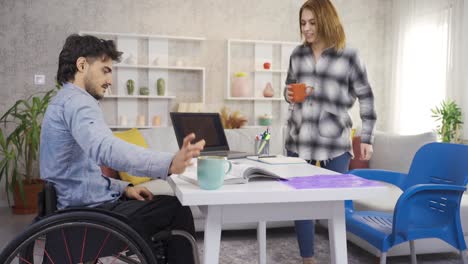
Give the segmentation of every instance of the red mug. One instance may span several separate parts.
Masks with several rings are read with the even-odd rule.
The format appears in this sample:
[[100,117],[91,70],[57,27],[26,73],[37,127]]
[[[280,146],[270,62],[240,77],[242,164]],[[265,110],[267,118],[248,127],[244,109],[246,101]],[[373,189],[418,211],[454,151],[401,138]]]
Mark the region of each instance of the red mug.
[[293,92],[292,97],[293,97],[292,101],[296,103],[299,103],[304,102],[306,97],[310,95],[313,91],[314,88],[310,86],[306,86],[306,84],[304,83],[292,83],[294,84],[290,84],[290,86],[289,90]]

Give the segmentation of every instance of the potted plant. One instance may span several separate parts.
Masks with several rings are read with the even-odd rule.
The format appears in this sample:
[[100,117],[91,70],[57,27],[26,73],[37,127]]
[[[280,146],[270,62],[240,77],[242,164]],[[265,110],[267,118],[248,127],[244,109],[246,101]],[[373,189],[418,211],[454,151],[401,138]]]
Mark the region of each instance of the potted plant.
[[8,202],[11,206],[10,195],[12,191],[14,200],[13,212],[19,214],[35,213],[37,210],[37,193],[42,190],[42,182],[38,177],[38,170],[33,171],[33,166],[38,157],[40,142],[41,122],[50,101],[60,87],[60,85],[49,91],[35,94],[24,100],[17,100],[5,113],[1,115],[0,120],[3,124],[0,128],[0,180],[5,180],[5,186]]
[[455,143],[459,142],[459,131],[463,123],[462,119],[462,115],[461,108],[453,101],[450,100],[446,101],[442,101],[441,106],[431,109],[433,118],[440,123],[437,127],[436,131],[443,143],[444,142],[451,142]]

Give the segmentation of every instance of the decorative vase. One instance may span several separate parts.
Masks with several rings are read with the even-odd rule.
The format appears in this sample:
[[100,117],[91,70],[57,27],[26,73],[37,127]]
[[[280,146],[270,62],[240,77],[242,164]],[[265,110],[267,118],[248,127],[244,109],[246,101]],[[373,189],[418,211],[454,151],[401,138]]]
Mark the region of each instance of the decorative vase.
[[182,59],[177,59],[176,62],[176,66],[178,67],[182,67],[186,64],[185,63]]
[[129,54],[128,58],[125,61],[126,64],[133,65],[137,64],[137,62],[134,56],[132,55],[134,54]]
[[270,82],[268,82],[265,87],[263,91],[263,96],[266,97],[273,97],[274,95],[274,90]]
[[245,72],[240,72],[236,73],[233,79],[231,89],[231,96],[234,97],[246,97],[250,96],[249,78]]
[[165,94],[165,80],[163,78],[159,78],[158,80],[157,78],[157,84],[156,82],[157,94],[159,96],[164,96]]
[[272,116],[267,114],[265,114],[259,117],[259,125],[264,126],[270,126],[272,123]]
[[149,91],[148,87],[141,87],[139,90],[139,94],[142,95],[149,95]]
[[121,115],[119,119],[119,125],[122,126],[127,126],[128,124],[128,120],[126,115]]
[[134,91],[134,81],[132,79],[128,79],[126,84],[127,90],[128,95],[133,95]]
[[145,115],[138,115],[137,118],[137,124],[135,125],[140,126],[145,126]]
[[155,57],[153,61],[153,65],[159,65],[160,61],[159,63],[159,57]]
[[161,124],[161,120],[160,116],[156,115],[153,117],[152,124],[154,126],[159,126]]

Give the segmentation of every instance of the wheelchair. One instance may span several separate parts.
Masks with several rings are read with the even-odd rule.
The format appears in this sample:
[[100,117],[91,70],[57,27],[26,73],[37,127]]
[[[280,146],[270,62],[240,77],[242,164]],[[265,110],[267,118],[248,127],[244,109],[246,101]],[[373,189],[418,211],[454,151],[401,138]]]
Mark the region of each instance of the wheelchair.
[[167,264],[166,251],[167,241],[172,236],[182,236],[190,241],[194,258],[194,263],[199,264],[199,255],[195,239],[188,232],[180,230],[165,230],[151,236],[148,240],[139,235],[129,224],[127,217],[114,212],[95,208],[85,208],[57,210],[55,189],[52,184],[46,182],[43,190],[39,195],[39,213],[32,224],[17,237],[6,246],[0,254],[0,264],[21,264],[25,263],[32,264],[40,263],[55,264],[67,263],[74,264],[119,264],[123,263],[140,264]]

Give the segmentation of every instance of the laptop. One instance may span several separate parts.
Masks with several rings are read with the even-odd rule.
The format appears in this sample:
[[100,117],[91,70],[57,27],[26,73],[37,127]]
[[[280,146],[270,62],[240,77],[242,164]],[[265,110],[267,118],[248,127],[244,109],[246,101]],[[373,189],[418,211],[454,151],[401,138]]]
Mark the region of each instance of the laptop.
[[204,149],[201,153],[202,156],[223,156],[231,159],[244,158],[254,154],[245,152],[230,150],[224,131],[219,113],[191,113],[171,112],[170,115],[177,140],[179,148],[182,146],[184,137],[193,132],[196,136],[194,142],[204,139],[206,143]]

